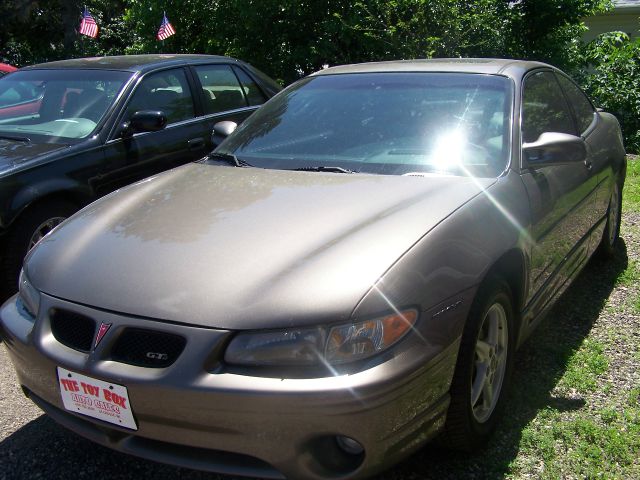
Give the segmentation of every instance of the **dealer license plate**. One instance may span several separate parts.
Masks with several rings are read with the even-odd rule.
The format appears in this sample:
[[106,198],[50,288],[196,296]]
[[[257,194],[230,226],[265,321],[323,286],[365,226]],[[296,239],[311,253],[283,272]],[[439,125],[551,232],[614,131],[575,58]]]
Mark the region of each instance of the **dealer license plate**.
[[73,372],[67,370],[61,367],[57,367],[59,385],[63,402],[65,409],[133,430],[137,430],[137,425],[133,416],[126,387],[118,384],[106,382]]

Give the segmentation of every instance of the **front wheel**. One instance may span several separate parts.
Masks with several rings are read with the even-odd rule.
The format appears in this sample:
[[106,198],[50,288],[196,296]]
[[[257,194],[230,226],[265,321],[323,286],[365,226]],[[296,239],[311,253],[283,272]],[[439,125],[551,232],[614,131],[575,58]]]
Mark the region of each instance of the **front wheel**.
[[31,248],[57,226],[74,213],[77,209],[73,204],[60,200],[52,200],[36,206],[25,212],[10,228],[5,240],[4,251],[0,259],[0,298],[6,297],[14,293],[17,289],[18,276],[25,256]]
[[460,349],[451,387],[451,400],[442,440],[451,448],[468,451],[473,450],[485,444],[496,425],[513,364],[514,342],[514,317],[511,291],[506,283],[499,279],[491,279],[480,287],[463,332]]

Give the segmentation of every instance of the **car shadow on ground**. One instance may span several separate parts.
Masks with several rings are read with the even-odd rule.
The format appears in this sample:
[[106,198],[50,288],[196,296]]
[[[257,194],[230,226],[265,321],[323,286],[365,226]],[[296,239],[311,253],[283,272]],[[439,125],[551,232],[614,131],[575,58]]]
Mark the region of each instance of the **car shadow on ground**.
[[58,480],[67,479],[120,480],[143,479],[166,480],[183,478],[191,480],[240,480],[235,477],[211,474],[160,464],[117,452],[93,443],[65,429],[43,414],[0,442],[0,464],[2,468],[0,479],[37,479]]
[[[540,411],[549,408],[566,411],[583,408],[584,399],[555,396],[552,391],[565,372],[569,358],[587,336],[605,305],[619,275],[628,265],[625,241],[620,241],[614,258],[608,262],[593,259],[517,354],[512,386],[507,396],[505,414],[494,436],[484,450],[473,454],[458,453],[428,445],[400,464],[379,476],[377,480],[439,479],[448,478],[500,478],[508,472],[509,465],[517,456],[523,430]],[[45,415],[41,415],[0,442],[0,478],[27,479],[45,478],[50,479],[84,478],[117,480],[136,478],[208,480],[235,480],[236,477],[218,475],[177,468],[135,458],[92,443],[62,428]]]

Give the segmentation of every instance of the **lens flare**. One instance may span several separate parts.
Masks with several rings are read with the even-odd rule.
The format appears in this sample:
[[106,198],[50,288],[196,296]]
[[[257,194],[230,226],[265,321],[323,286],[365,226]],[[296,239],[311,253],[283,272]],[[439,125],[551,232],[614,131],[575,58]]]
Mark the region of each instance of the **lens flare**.
[[431,158],[432,165],[438,170],[445,171],[457,168],[463,168],[464,153],[467,141],[466,134],[459,128],[448,131],[442,135],[440,135],[436,141]]

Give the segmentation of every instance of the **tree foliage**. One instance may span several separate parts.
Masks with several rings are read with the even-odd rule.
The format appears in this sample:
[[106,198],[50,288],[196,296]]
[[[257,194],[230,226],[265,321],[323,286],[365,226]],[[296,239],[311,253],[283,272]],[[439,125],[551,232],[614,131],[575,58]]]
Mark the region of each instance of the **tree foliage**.
[[628,152],[640,153],[640,37],[633,42],[624,32],[611,32],[599,36],[586,47],[586,61],[590,67],[584,80],[586,88],[599,106],[610,112],[614,112],[620,121],[625,139],[625,146]]
[[[562,67],[574,66],[580,35],[584,29],[581,18],[606,7],[608,0],[305,0],[298,1],[287,0],[130,0],[127,4],[126,21],[139,35],[127,50],[132,53],[162,51],[227,54],[246,60],[286,82],[328,65],[376,60],[468,56],[495,56],[544,60]],[[164,9],[178,33],[163,44],[156,42],[154,37]]]
[[[3,0],[0,4],[0,60],[19,66],[60,59],[84,56],[123,53],[125,46],[129,44],[128,26],[124,22],[125,0],[89,0],[85,1],[73,0]],[[100,27],[100,36],[95,40],[79,35],[77,31],[85,4]]]
[[505,51],[509,57],[543,61],[568,70],[574,70],[580,66],[581,35],[586,29],[581,19],[611,8],[611,0],[523,0],[509,3],[508,23],[505,46]]
[[[582,18],[607,6],[611,0],[103,0],[4,0],[0,5],[0,56],[6,61],[20,65],[63,58],[103,54],[164,52],[224,54],[244,59],[286,83],[327,65],[391,59],[472,56],[480,57],[493,56],[544,60],[564,68],[577,66],[579,39],[583,29]],[[85,3],[100,26],[100,36],[94,40],[76,34],[81,12]],[[164,10],[178,33],[163,42],[158,42],[155,37]]]

